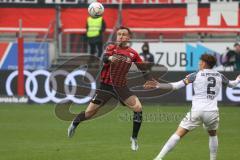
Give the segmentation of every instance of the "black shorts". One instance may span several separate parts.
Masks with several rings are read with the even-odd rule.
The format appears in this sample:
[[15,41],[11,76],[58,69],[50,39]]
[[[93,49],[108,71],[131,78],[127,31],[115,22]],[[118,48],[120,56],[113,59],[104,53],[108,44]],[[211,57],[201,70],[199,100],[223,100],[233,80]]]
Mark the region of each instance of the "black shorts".
[[113,97],[118,100],[123,104],[124,101],[131,96],[134,95],[129,89],[127,86],[119,87],[113,87],[112,85],[104,84],[106,83],[101,83],[99,89],[97,89],[96,93],[91,102],[99,105],[103,105],[107,102]]

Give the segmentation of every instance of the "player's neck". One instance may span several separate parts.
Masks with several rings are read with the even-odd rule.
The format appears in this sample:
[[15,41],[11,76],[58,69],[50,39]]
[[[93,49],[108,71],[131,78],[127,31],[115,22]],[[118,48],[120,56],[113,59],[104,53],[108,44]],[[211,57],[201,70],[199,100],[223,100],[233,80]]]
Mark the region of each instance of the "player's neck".
[[202,70],[200,71],[207,70],[213,70],[210,68],[204,68],[199,70]]
[[122,49],[128,48],[128,45],[126,44],[119,44],[118,47],[120,48],[124,48]]

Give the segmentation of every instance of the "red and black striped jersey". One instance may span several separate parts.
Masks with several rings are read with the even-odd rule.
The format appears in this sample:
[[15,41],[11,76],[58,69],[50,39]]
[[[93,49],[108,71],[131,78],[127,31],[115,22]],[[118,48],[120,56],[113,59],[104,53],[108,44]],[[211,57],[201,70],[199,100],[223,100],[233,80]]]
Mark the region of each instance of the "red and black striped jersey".
[[138,53],[130,47],[122,48],[116,45],[109,45],[107,48],[105,53],[103,53],[107,56],[113,56],[117,58],[117,60],[113,62],[111,62],[105,63],[101,72],[101,83],[103,83],[115,86],[125,86],[127,82],[127,77],[126,77],[133,62],[134,63],[141,63],[143,62]]

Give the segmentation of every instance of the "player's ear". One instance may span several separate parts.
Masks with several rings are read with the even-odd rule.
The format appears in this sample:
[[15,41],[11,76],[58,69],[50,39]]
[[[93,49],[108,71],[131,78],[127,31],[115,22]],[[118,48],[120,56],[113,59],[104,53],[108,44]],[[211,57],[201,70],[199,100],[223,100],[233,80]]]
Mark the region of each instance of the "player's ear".
[[128,38],[126,39],[130,40],[132,36],[130,35],[132,34],[128,34]]
[[204,60],[203,63],[204,68],[209,68],[209,66]]
[[128,36],[130,40],[132,38],[132,34],[130,33],[128,35],[130,36]]

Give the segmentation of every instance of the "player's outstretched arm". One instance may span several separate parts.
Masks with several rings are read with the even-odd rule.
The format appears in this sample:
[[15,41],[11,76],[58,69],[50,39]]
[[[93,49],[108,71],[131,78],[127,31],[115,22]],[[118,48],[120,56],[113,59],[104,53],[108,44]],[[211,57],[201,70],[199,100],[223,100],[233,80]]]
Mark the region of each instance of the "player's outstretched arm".
[[157,88],[165,90],[177,90],[184,87],[189,84],[194,82],[194,81],[196,77],[196,73],[192,73],[192,74],[187,75],[184,79],[177,82],[167,83],[160,83],[156,81],[148,81],[144,84],[144,88],[147,89],[152,89]]
[[230,80],[228,84],[228,87],[233,88],[237,86],[240,82],[240,75],[238,75],[236,79],[237,80],[231,80],[233,81]]
[[177,90],[184,87],[189,84],[194,82],[196,78],[196,74],[198,73],[195,72],[193,73],[192,73],[186,76],[183,80],[177,82],[169,83],[172,85],[173,89],[173,90]]
[[185,84],[183,80],[177,82],[169,83],[160,83],[154,80],[150,81],[148,81],[144,84],[144,88],[147,89],[156,89],[156,88],[164,90],[177,90],[183,87],[185,87]]
[[172,87],[173,90],[177,90],[186,86],[186,82],[185,84],[184,80],[181,80],[181,81],[170,83]]

